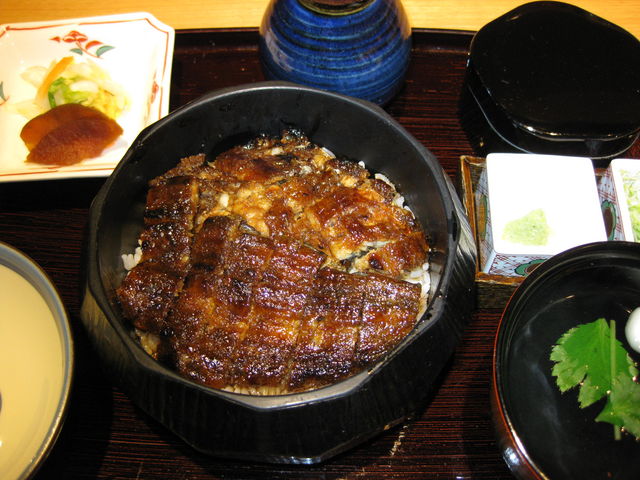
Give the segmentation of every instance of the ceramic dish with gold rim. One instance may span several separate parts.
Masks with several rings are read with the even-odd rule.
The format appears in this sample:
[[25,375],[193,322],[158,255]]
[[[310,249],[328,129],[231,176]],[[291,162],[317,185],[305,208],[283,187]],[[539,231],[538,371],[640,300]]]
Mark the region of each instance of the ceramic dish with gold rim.
[[30,478],[46,459],[62,428],[70,391],[73,371],[73,340],[65,308],[53,284],[46,274],[34,261],[18,250],[0,241],[0,463],[1,478],[8,480]]

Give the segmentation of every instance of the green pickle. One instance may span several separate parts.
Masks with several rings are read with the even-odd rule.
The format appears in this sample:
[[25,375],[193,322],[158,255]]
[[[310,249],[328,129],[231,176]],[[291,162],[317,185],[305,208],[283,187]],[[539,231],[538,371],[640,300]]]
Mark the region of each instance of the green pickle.
[[633,172],[625,170],[621,171],[623,183],[623,187],[627,198],[627,204],[632,226],[634,241],[640,242],[640,172]]

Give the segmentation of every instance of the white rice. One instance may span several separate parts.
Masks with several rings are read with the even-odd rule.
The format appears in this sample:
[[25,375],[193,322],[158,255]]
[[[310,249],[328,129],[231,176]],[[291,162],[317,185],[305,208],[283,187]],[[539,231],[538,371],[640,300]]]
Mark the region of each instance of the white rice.
[[139,262],[142,256],[142,250],[139,245],[134,251],[134,253],[124,254],[121,255],[122,260],[125,270],[129,271],[135,267]]

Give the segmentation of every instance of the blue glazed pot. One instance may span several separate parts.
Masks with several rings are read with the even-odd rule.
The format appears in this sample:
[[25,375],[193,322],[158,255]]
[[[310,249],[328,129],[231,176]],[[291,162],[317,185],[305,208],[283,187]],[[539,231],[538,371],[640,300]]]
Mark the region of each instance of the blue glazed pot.
[[409,62],[411,47],[411,30],[404,10],[399,0],[365,0],[361,1],[339,0],[272,0],[265,12],[260,30],[260,54],[263,70],[268,79],[285,80],[368,100],[380,105],[385,104],[401,89]]

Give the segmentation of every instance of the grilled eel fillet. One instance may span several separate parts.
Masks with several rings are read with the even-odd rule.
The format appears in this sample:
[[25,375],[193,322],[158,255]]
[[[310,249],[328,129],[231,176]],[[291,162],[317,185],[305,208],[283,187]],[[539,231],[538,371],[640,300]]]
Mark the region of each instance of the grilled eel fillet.
[[142,335],[156,340],[149,353],[173,365],[182,375],[209,386],[254,394],[275,394],[307,390],[334,383],[374,364],[412,330],[425,299],[421,284],[403,280],[411,272],[420,271],[426,263],[427,245],[424,235],[410,212],[398,204],[396,190],[385,181],[371,177],[363,166],[334,157],[302,136],[288,131],[280,138],[259,137],[247,145],[230,149],[209,163],[203,155],[185,158],[173,169],[150,182],[140,243],[142,252],[140,261],[127,275],[116,293],[125,315]]

